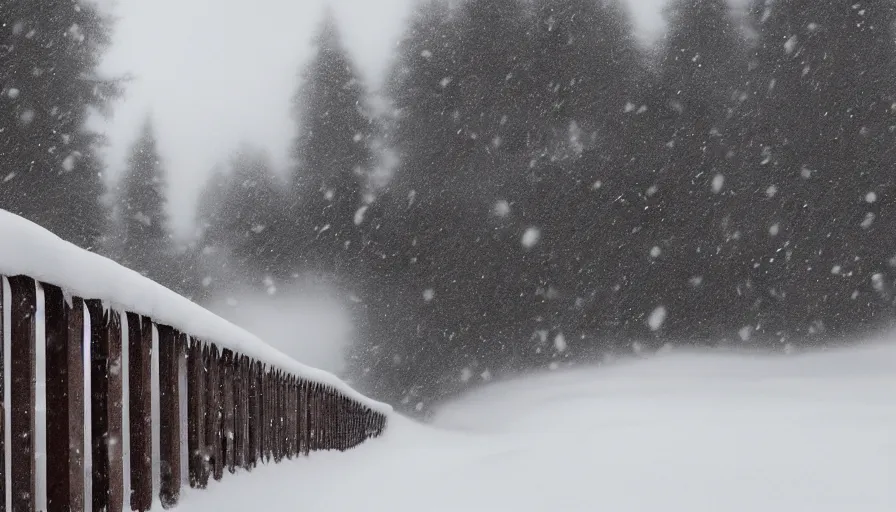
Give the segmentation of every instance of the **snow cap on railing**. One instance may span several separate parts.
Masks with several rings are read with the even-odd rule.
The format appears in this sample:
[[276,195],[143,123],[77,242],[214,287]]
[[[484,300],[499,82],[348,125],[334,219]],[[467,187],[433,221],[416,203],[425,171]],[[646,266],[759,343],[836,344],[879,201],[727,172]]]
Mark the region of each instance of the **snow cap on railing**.
[[171,326],[192,337],[226,348],[307,380],[330,386],[346,396],[380,412],[387,413],[393,410],[390,406],[367,398],[330,373],[303,365],[263,342],[255,336],[159,284],[106,258],[73,245],[40,226],[0,208],[0,274],[8,276],[24,275],[39,281],[58,286],[68,294],[86,299],[102,300],[113,308],[149,317],[157,324]]

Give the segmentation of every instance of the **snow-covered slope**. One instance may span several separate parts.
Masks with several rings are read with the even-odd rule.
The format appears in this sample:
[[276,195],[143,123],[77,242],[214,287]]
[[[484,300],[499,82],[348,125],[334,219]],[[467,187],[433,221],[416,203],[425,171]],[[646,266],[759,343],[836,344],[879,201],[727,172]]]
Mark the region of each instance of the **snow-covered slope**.
[[190,493],[182,506],[188,510],[242,511],[251,509],[321,511],[525,511],[794,512],[893,512],[896,505],[896,343],[855,350],[785,358],[668,354],[649,360],[539,376],[494,385],[444,407],[432,426],[423,426],[395,417],[385,437],[348,454],[325,454],[260,469],[205,492]]

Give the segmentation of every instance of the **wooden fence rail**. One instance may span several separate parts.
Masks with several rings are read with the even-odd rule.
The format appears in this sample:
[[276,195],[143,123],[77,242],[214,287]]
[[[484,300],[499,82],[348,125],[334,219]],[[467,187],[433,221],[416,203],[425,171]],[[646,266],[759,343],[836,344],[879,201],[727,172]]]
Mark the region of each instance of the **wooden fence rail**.
[[[198,489],[239,470],[250,471],[260,463],[290,459],[318,450],[347,450],[384,431],[387,416],[329,386],[302,378],[215,344],[214,340],[200,340],[137,313],[116,311],[105,307],[100,298],[67,297],[61,288],[23,276],[7,276],[8,290],[0,288],[0,404],[0,511],[28,512],[37,510],[38,480],[45,478],[46,511],[81,511],[150,510],[156,494],[165,509],[178,504],[182,483]],[[39,342],[45,357],[45,424],[39,424],[36,409]],[[36,460],[38,430],[46,433],[46,475],[39,475]],[[153,403],[158,403],[159,442],[157,459],[153,454]],[[85,455],[90,453],[91,469],[85,477]],[[154,490],[153,467],[158,468],[160,482]],[[153,369],[153,345],[157,346],[157,374]],[[41,319],[44,337],[37,339]],[[125,496],[125,474],[130,484]],[[123,457],[127,445],[131,457]],[[5,446],[7,430],[11,443]]]

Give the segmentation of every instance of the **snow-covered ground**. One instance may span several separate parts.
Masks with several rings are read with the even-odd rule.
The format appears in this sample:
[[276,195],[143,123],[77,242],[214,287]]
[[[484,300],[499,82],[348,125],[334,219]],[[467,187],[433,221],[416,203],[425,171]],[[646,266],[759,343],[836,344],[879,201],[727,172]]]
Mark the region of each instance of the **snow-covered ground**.
[[262,510],[343,511],[524,511],[799,512],[891,512],[896,510],[896,344],[888,343],[855,350],[781,358],[671,353],[647,360],[538,376],[493,385],[442,408],[433,425],[422,426],[396,416],[387,435],[347,454],[325,453],[231,477],[206,492],[188,492],[180,509],[228,511]]

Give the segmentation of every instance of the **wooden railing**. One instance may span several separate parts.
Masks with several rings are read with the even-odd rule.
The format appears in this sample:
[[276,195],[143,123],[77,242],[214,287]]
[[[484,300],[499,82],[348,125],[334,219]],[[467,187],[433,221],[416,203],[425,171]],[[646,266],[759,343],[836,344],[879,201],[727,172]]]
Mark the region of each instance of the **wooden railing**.
[[[23,275],[5,276],[0,313],[0,373],[0,405],[10,408],[0,418],[0,511],[35,511],[40,499],[48,511],[118,511],[126,507],[138,511],[150,510],[157,495],[163,508],[177,505],[183,484],[198,489],[231,473],[321,450],[346,450],[384,432],[387,414],[338,386],[235,351],[212,339],[199,339],[145,315],[104,305],[111,297],[71,298],[58,286]],[[39,431],[45,432],[45,474],[38,474],[37,439]],[[158,429],[158,456],[153,457],[153,429]],[[45,418],[35,407],[45,394]],[[38,368],[44,368],[45,380],[38,379]],[[154,467],[159,481],[154,485]]]

